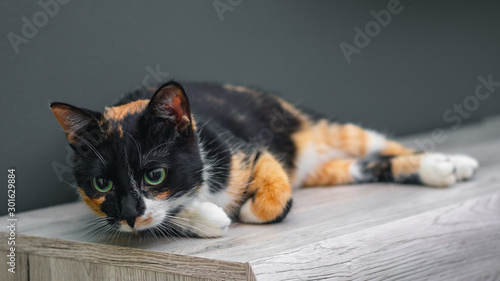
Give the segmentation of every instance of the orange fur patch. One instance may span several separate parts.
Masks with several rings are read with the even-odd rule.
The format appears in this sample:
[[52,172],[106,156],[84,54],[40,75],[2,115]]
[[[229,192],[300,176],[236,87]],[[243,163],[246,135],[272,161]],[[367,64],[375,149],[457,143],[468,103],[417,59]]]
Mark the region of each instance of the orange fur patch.
[[400,177],[406,177],[418,173],[422,160],[425,154],[416,154],[414,155],[407,155],[396,157],[392,159],[391,158],[392,174],[396,179]]
[[146,108],[149,103],[149,100],[137,100],[123,105],[112,107],[106,107],[104,113],[104,119],[118,123],[117,127],[120,137],[123,137],[123,132],[122,125],[118,122],[121,122],[125,116],[137,113],[142,111]]
[[[305,153],[305,149],[312,145],[318,154],[325,154],[333,150],[339,150],[351,157],[362,157],[367,155],[370,147],[369,135],[366,131],[359,127],[351,124],[347,124],[329,123],[325,118],[315,123],[303,118],[302,126],[300,130],[292,135],[292,139],[296,147],[296,153],[297,157],[301,156]],[[291,174],[290,177],[294,183],[296,174]],[[323,169],[329,169],[329,164]],[[298,161],[299,157],[295,159]]]
[[192,129],[194,131],[196,131],[197,127],[196,126],[196,122],[193,115],[191,113],[191,117]]
[[358,157],[366,156],[369,149],[369,136],[367,132],[360,127],[350,124],[343,125],[335,123],[329,123],[327,120],[323,119],[314,124],[305,123],[302,129],[291,136],[297,148],[297,155],[299,155],[312,141],[318,153],[325,153],[332,149],[337,149],[342,151],[351,156]]
[[416,152],[414,149],[407,148],[400,144],[394,141],[387,141],[386,145],[382,151],[380,151],[380,155],[388,156],[391,155],[403,155],[412,154]]
[[352,159],[337,159],[325,163],[316,170],[312,174],[308,175],[304,183],[304,186],[320,186],[331,185],[346,184],[354,182],[354,178],[352,176],[350,172],[350,166],[356,161]]
[[147,226],[151,224],[153,220],[152,214],[151,213],[145,218],[138,217],[135,219],[135,223],[134,227],[143,227]]
[[109,120],[114,120],[112,121],[118,122],[122,121],[125,116],[143,111],[147,106],[149,104],[149,100],[138,100],[123,105],[112,107],[107,107],[105,108],[104,117]]
[[103,196],[96,198],[91,198],[87,196],[84,192],[82,188],[79,188],[78,190],[82,199],[96,215],[103,217],[106,217],[106,213],[102,212],[100,205],[105,201],[105,196]]
[[[333,140],[338,136],[339,138],[340,149],[345,151],[349,154],[358,157],[362,156],[366,156],[367,152],[369,148],[368,138],[368,134],[361,128],[357,126],[351,124],[341,125],[338,134],[330,134]],[[337,126],[333,126],[334,128]]]
[[155,199],[160,200],[165,200],[171,196],[169,195],[171,195],[169,191],[165,191],[160,193],[159,193],[155,195],[154,196]]
[[343,125],[335,123],[328,123],[328,121],[323,119],[318,122],[312,127],[315,145],[320,149],[325,150],[325,151],[332,148],[341,150],[352,156],[358,157],[365,156],[369,148],[368,134],[360,127],[350,124]]
[[248,163],[245,162],[244,159],[246,155],[240,152],[233,155],[232,154],[230,172],[228,186],[225,192],[228,194],[232,201],[232,202],[224,207],[224,211],[228,214],[232,214],[236,212],[244,198],[245,193],[252,171],[252,162]]
[[288,177],[281,164],[269,153],[265,152],[260,157],[254,167],[253,179],[248,188],[248,194],[255,194],[251,208],[252,213],[263,222],[268,222],[280,216],[283,212],[288,200],[291,198],[291,190]]

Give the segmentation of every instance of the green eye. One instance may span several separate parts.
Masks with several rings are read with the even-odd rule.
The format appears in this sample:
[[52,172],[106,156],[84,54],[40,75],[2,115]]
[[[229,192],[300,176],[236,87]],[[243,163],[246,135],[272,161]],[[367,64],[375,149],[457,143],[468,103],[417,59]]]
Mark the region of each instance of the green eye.
[[165,175],[166,173],[164,168],[157,168],[147,172],[144,174],[144,178],[145,182],[149,185],[159,185],[165,179]]
[[113,186],[113,182],[107,179],[101,177],[97,177],[92,179],[92,184],[94,188],[100,192],[104,192],[103,193],[110,191]]

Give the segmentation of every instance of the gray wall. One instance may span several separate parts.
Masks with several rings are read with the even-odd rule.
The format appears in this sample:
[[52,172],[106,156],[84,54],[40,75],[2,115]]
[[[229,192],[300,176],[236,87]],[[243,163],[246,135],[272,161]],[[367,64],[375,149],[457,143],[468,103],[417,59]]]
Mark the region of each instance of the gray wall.
[[[60,203],[75,199],[74,189],[63,181],[70,180],[69,173],[63,173],[59,180],[52,166],[68,167],[67,145],[63,134],[47,106],[49,101],[61,101],[98,110],[111,104],[122,94],[134,88],[154,81],[148,70],[158,67],[165,79],[216,81],[260,86],[280,92],[291,101],[301,103],[322,112],[397,136],[452,125],[459,121],[443,120],[443,113],[473,95],[480,75],[500,81],[500,11],[498,1],[401,1],[402,11],[391,16],[391,21],[347,62],[339,46],[342,41],[354,46],[355,27],[364,28],[373,18],[369,11],[387,9],[388,1],[245,1],[219,16],[211,1],[69,1],[44,23],[42,8],[36,1],[3,0],[0,5],[0,86],[1,96],[1,169],[17,168],[17,208],[21,211]],[[471,122],[500,112],[500,90],[477,105],[467,117],[460,117],[460,121]],[[23,16],[32,22],[34,14],[40,26],[36,32],[29,30],[16,53],[9,39],[13,33],[22,36]],[[6,212],[6,191],[0,194],[0,215]],[[447,116],[456,120],[457,112]]]

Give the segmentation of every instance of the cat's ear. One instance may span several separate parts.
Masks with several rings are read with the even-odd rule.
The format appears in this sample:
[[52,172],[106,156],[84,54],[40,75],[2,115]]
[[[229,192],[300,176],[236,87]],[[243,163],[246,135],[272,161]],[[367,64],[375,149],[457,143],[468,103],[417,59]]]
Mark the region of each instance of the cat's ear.
[[146,110],[146,114],[162,119],[175,125],[176,130],[185,135],[188,135],[192,128],[192,118],[188,98],[182,86],[175,82],[168,82],[160,87],[155,93],[150,102]]
[[97,125],[97,121],[93,115],[89,112],[80,108],[66,104],[57,102],[50,103],[50,108],[55,116],[58,122],[64,131],[68,140],[71,145],[75,145],[79,142],[78,135],[84,130]]

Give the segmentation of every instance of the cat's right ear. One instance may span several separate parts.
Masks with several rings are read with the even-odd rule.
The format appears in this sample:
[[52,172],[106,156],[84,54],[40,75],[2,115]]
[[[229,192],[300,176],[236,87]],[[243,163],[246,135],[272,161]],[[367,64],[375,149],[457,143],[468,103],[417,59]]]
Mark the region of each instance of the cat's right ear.
[[189,136],[193,126],[193,124],[188,98],[183,87],[177,83],[172,81],[163,85],[156,91],[148,105],[146,110],[146,114],[175,125],[176,130],[183,135]]
[[89,127],[97,125],[97,121],[90,113],[79,108],[74,106],[63,103],[55,102],[50,104],[50,108],[55,116],[58,122],[64,131],[66,135],[68,141],[71,145],[76,146],[79,141],[79,134],[84,130],[88,129]]

